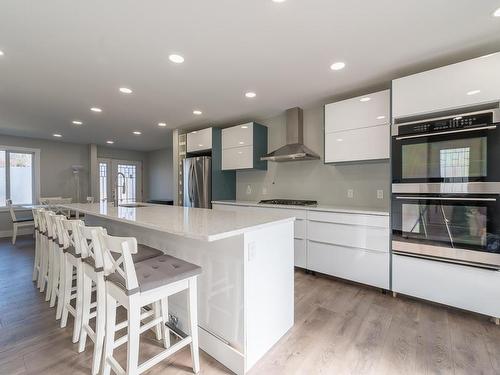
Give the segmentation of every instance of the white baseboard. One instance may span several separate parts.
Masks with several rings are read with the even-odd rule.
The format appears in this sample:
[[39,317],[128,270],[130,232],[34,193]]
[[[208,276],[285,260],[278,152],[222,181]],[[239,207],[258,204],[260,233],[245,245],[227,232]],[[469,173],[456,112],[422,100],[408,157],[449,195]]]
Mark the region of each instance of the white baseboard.
[[[17,236],[25,235],[34,233],[33,232],[33,228],[30,228],[26,227],[24,228],[20,228],[19,227]],[[0,231],[0,238],[11,237],[12,237],[12,230],[2,230],[4,231]]]

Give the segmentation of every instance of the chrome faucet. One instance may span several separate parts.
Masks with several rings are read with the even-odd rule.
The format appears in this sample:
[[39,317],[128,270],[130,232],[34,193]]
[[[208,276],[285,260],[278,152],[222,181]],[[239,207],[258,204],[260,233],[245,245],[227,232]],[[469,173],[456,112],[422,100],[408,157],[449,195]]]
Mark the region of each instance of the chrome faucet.
[[[122,192],[125,196],[126,190],[126,179],[125,175],[121,172],[118,172],[116,176],[116,180],[112,191],[113,202],[113,206],[116,207],[117,207],[119,203],[118,200],[118,194],[117,192],[118,188],[122,188]],[[120,174],[123,178],[124,183],[122,184],[124,185],[120,186],[119,187],[118,180]]]

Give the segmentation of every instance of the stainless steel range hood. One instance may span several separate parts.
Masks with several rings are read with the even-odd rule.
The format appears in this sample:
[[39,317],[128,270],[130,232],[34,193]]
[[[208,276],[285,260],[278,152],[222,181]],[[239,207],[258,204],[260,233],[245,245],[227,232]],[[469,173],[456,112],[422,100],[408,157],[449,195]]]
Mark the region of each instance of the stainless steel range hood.
[[284,146],[260,158],[263,160],[278,162],[321,159],[318,155],[303,144],[303,112],[301,108],[296,107],[286,110],[286,138],[287,144]]

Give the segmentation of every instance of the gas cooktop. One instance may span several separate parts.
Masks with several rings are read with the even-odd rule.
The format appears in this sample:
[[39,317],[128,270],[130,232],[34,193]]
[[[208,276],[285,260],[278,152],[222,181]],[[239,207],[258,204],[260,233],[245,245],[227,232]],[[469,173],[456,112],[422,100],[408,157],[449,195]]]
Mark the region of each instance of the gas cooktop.
[[283,199],[269,199],[267,200],[262,200],[258,203],[263,204],[286,205],[309,206],[316,205],[317,205],[317,201],[315,200],[303,200]]

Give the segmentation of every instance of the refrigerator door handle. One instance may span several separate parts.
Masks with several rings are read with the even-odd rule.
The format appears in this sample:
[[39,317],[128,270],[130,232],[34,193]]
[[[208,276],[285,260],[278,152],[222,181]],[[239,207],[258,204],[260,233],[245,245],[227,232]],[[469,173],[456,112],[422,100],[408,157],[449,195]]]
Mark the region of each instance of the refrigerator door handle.
[[191,208],[193,206],[194,186],[194,163],[192,163],[190,164],[189,177],[189,188],[188,192],[189,196],[189,200],[191,204]]

